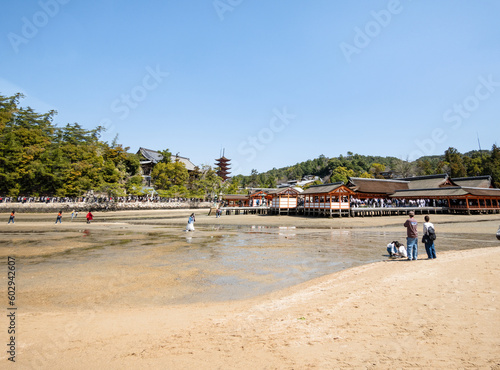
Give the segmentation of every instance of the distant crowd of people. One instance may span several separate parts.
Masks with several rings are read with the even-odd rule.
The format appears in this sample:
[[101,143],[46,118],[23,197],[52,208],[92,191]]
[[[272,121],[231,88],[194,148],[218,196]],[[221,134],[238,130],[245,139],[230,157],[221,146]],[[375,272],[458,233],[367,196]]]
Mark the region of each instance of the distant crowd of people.
[[53,197],[49,196],[33,197],[17,196],[19,197],[8,197],[0,196],[0,203],[56,203],[123,203],[146,202],[164,203],[177,202],[203,202],[203,199],[195,198],[188,198],[178,197],[168,198],[157,196],[133,196],[117,197],[97,196],[75,197]]
[[391,207],[439,207],[448,206],[447,200],[425,199],[412,199],[408,200],[404,199],[393,199],[371,198],[365,199],[351,198],[350,202],[352,207],[372,207],[376,208]]

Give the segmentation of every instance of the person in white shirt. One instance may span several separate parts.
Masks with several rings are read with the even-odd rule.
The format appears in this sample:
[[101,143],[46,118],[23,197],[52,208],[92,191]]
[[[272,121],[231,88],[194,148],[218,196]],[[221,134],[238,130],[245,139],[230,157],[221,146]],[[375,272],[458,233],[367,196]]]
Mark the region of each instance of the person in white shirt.
[[434,240],[430,239],[429,234],[429,228],[435,229],[433,223],[429,222],[430,218],[427,214],[424,218],[425,221],[423,225],[423,240],[425,244],[426,254],[427,252],[428,259],[435,259],[436,257],[436,253],[435,249]]
[[395,240],[387,245],[387,252],[389,253],[389,257],[395,257],[398,252],[396,245],[397,242]]
[[407,254],[406,247],[403,245],[397,242],[398,246],[398,253],[401,258],[407,258]]

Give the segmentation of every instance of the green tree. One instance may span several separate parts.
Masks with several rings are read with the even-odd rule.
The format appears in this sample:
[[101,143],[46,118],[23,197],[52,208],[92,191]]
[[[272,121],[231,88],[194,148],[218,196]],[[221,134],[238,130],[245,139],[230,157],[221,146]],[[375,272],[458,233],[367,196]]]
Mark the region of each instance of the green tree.
[[419,175],[431,175],[435,173],[432,165],[429,159],[420,159],[416,161],[416,167],[418,176]]
[[168,148],[164,150],[158,151],[162,156],[161,162],[164,163],[168,163],[172,162],[172,155]]
[[337,167],[333,172],[330,178],[330,182],[333,183],[341,181],[347,184],[349,177],[354,177],[354,171],[346,168],[347,167]]
[[492,182],[494,187],[500,188],[500,149],[495,143],[492,147],[491,153],[487,162],[484,166],[484,175],[492,175]]
[[445,162],[449,163],[449,173],[450,177],[454,178],[467,177],[467,172],[463,160],[462,155],[458,151],[458,150],[450,146],[445,152],[444,157]]
[[155,165],[151,173],[151,177],[157,189],[166,190],[170,187],[175,185],[178,186],[185,186],[189,176],[184,164],[178,161],[168,163],[160,162]]
[[375,177],[371,174],[365,171],[366,172],[364,172],[358,176],[361,178],[373,178]]
[[372,163],[371,167],[370,168],[370,173],[372,173],[375,178],[381,179],[385,178],[381,175],[385,170],[386,169],[385,165],[378,163]]
[[202,175],[199,181],[199,186],[201,193],[205,199],[209,197],[213,199],[215,196],[219,196],[222,192],[222,187],[223,182],[222,178],[218,176],[215,170],[209,166],[203,166],[201,171]]

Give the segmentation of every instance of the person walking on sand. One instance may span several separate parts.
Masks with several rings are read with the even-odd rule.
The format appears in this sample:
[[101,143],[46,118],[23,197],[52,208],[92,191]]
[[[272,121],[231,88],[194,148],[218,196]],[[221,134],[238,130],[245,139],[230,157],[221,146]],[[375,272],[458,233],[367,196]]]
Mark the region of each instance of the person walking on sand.
[[75,218],[77,217],[78,213],[78,211],[77,210],[73,210],[71,214],[71,221]]
[[10,224],[12,220],[12,223],[15,223],[15,211],[13,210],[10,215],[8,223],[9,224]]
[[427,214],[424,218],[425,221],[423,225],[423,242],[425,243],[425,247],[428,258],[429,259],[435,259],[436,257],[435,244],[434,246],[435,232],[434,226],[430,221],[429,223],[430,218]]
[[87,224],[90,224],[93,219],[93,215],[90,210],[86,216],[87,222]]
[[195,220],[195,216],[194,213],[192,213],[189,218],[188,221],[188,223],[186,227],[186,231],[195,231],[194,224]]
[[409,211],[409,217],[404,224],[407,230],[407,250],[408,260],[417,260],[418,252],[418,229],[417,231],[418,223],[414,217],[414,211]]
[[60,210],[58,214],[55,222],[56,225],[59,220],[59,223],[62,223],[62,210]]

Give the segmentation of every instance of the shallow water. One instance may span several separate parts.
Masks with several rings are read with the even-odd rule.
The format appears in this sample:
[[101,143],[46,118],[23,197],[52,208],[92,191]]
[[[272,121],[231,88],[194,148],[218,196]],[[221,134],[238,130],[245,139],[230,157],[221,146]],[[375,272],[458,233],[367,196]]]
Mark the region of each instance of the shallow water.
[[[33,256],[20,258],[17,262],[19,291],[18,302],[20,306],[42,309],[85,307],[130,307],[230,300],[248,298],[294,285],[347,268],[376,261],[387,260],[386,245],[394,239],[406,244],[402,233],[385,232],[380,229],[367,230],[339,229],[305,229],[290,227],[239,227],[223,226],[215,228],[198,228],[194,233],[179,233],[177,228],[162,228],[159,232],[137,233],[127,231],[95,230],[65,231],[18,235],[5,233],[0,236],[3,244],[20,245],[24,248],[35,248],[40,252]],[[489,237],[476,234],[442,234],[436,242],[437,253],[448,250],[466,249],[498,245],[491,242]],[[51,252],[49,246],[63,243],[78,245],[75,249]],[[422,244],[419,249],[421,258],[425,258],[425,250]]]

